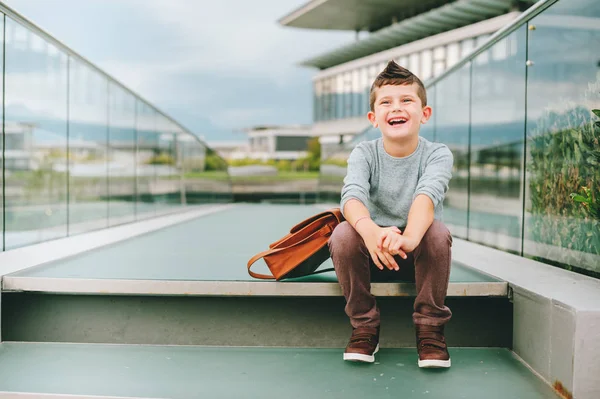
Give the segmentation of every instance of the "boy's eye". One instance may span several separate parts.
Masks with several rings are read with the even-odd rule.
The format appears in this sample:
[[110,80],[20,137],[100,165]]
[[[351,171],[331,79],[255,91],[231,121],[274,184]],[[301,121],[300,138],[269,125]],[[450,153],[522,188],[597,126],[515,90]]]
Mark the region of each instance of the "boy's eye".
[[413,100],[409,98],[407,98],[402,101],[404,102],[410,102]]
[[380,103],[383,104],[389,104],[389,101],[388,100],[384,100]]

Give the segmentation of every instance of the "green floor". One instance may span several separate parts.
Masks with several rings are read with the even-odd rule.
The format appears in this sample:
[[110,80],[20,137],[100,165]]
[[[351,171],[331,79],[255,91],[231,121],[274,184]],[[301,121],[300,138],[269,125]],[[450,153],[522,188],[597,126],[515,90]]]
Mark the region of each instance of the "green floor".
[[[247,281],[253,280],[247,273],[246,263],[254,254],[267,249],[269,244],[286,234],[293,225],[323,209],[314,206],[292,205],[261,205],[243,204],[228,210],[208,215],[116,244],[15,274],[20,276],[78,278],[121,279],[194,280]],[[487,282],[496,280],[454,263],[451,278],[451,282]],[[331,273],[300,279],[304,281],[336,281],[335,273]],[[260,259],[252,270],[259,272],[267,272],[266,264]],[[333,267],[330,260],[323,264],[322,268]]]
[[556,398],[554,392],[504,349],[450,349],[453,365],[449,370],[423,370],[416,367],[416,349],[384,349],[376,358],[376,363],[371,365],[349,363],[342,361],[342,349],[330,349],[185,347],[163,346],[5,343],[0,345],[0,392],[33,392],[84,395],[138,396],[168,398],[345,398],[372,398],[517,399],[542,399]]

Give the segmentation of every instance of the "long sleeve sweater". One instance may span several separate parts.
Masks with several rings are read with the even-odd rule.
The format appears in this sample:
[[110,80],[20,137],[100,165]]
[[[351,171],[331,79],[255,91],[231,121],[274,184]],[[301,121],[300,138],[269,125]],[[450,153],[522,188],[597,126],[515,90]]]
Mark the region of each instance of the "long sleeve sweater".
[[410,208],[417,195],[424,194],[431,198],[434,205],[434,219],[442,220],[443,201],[452,173],[453,155],[445,144],[431,142],[420,136],[417,148],[412,154],[405,157],[393,157],[386,152],[381,138],[360,143],[354,148],[349,157],[347,171],[342,191],[340,207],[343,213],[345,203],[352,198],[358,199],[367,207],[374,222],[381,227],[393,226],[406,227]]

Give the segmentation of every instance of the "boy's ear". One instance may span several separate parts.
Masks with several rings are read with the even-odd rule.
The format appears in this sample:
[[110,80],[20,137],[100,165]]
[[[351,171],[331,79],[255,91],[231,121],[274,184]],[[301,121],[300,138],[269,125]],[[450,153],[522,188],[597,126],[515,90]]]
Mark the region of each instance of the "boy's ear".
[[376,128],[377,126],[377,124],[374,112],[370,111],[367,115],[369,120],[374,127]]
[[423,109],[423,116],[421,120],[421,123],[424,124],[429,120],[432,114],[432,108],[429,106],[425,106]]

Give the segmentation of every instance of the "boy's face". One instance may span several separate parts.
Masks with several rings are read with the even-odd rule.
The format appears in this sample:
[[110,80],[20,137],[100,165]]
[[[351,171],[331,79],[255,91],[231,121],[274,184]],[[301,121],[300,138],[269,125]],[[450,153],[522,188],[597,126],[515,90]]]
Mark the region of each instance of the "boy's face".
[[373,126],[379,128],[384,138],[395,141],[410,138],[418,135],[421,123],[426,123],[431,115],[432,109],[428,106],[423,107],[420,99],[417,93],[418,85],[414,83],[411,85],[384,85],[377,89],[374,105],[374,112],[369,112],[368,117]]

